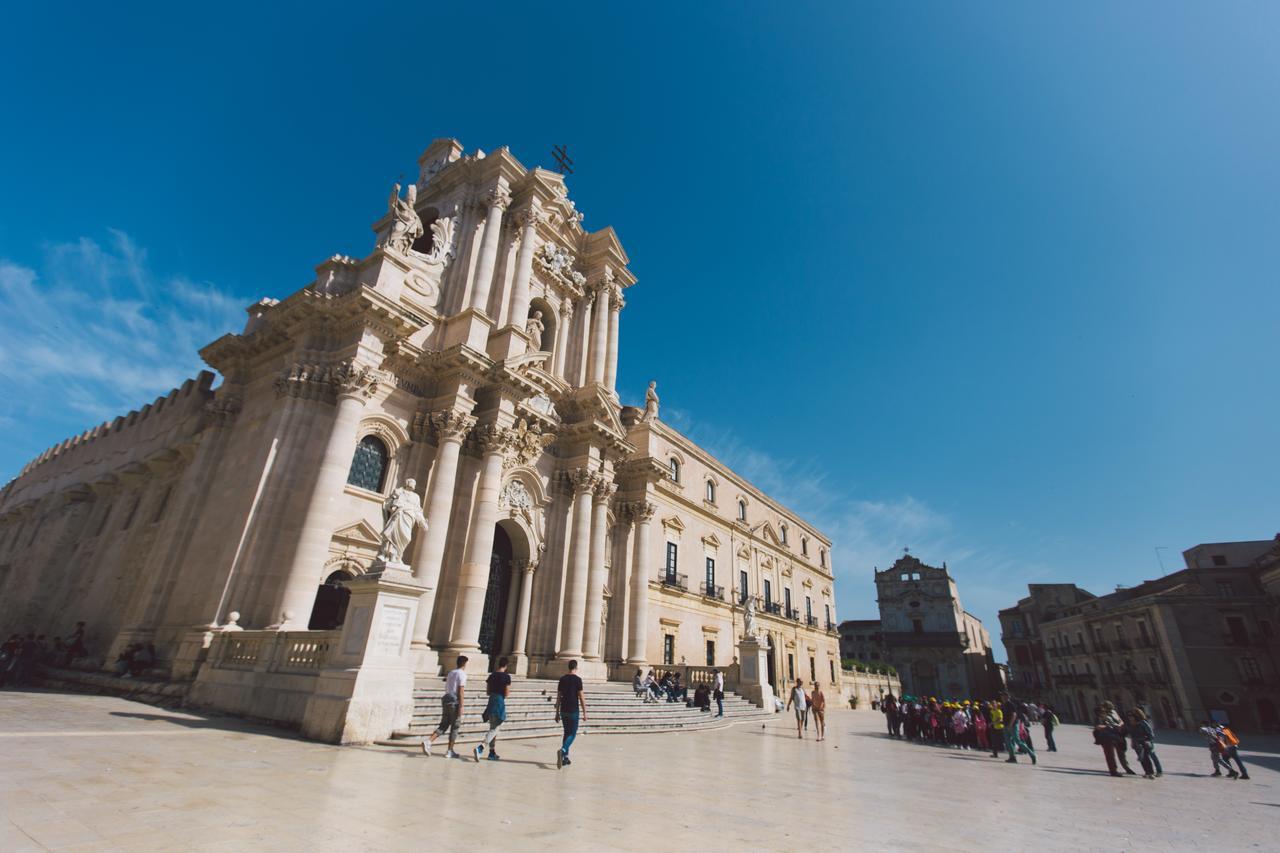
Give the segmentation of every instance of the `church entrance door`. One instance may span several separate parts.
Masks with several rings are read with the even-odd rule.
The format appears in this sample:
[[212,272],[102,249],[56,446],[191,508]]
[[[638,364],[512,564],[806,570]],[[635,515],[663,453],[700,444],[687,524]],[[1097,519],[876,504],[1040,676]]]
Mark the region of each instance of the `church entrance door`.
[[509,603],[513,562],[513,545],[510,537],[500,523],[495,530],[488,585],[483,610],[478,642],[481,652],[489,656],[491,668],[496,665],[497,658],[507,638],[502,636]]

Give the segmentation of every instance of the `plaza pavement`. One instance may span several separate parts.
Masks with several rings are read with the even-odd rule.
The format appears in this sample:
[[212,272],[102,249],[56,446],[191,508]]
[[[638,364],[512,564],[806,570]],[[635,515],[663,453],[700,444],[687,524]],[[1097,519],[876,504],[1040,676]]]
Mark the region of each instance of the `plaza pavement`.
[[234,720],[173,712],[113,697],[3,691],[0,700],[0,850],[379,850],[469,849],[698,850],[904,849],[925,850],[1276,850],[1280,818],[1280,756],[1276,739],[1247,738],[1243,755],[1253,778],[1248,783],[1210,778],[1208,753],[1192,736],[1160,733],[1164,779],[1106,777],[1101,754],[1084,727],[1064,726],[1058,736],[1060,752],[1014,766],[984,755],[906,744],[884,738],[879,713],[832,710],[827,742],[798,741],[787,716],[703,733],[592,736],[589,727],[573,749],[574,766],[556,771],[553,740],[500,741],[501,763],[452,761],[405,750],[324,746]]

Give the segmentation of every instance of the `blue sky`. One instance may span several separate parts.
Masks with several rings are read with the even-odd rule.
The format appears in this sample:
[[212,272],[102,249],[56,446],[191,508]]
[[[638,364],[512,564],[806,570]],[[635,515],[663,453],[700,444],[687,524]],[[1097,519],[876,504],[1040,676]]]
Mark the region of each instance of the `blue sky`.
[[667,418],[834,537],[841,617],[875,614],[871,567],[888,565],[903,548],[953,569],[965,604],[999,634],[994,612],[1025,594],[1026,582],[1075,581],[1097,593],[1159,575],[1156,546],[1170,569],[1195,542],[1270,537],[1280,528],[1276,476],[1280,223],[1280,10],[1274,4],[814,3],[558,4],[484,7],[365,3],[355,15],[339,4],[153,5],[28,4],[8,10],[0,79],[7,129],[0,142],[0,479],[53,442],[151,400],[200,368],[195,348],[242,323],[244,305],[302,287],[325,256],[366,253],[389,188],[433,137],[456,136],[469,148],[508,145],[526,165],[548,164],[551,144],[567,143],[578,167],[569,185],[589,228],[616,227],[639,278],[624,313],[619,388],[633,402],[656,377]]

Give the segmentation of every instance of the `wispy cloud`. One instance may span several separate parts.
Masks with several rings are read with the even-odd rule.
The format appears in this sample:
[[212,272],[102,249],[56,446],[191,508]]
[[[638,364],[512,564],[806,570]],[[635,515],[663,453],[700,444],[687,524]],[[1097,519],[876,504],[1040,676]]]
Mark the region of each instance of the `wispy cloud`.
[[[87,237],[46,247],[39,270],[0,257],[0,405],[0,423],[37,423],[58,414],[57,422],[82,421],[85,427],[132,410],[171,389],[202,368],[197,349],[243,322],[242,301],[215,286],[176,276],[157,276],[148,267],[146,251],[123,232],[112,230],[105,245]],[[44,435],[46,445],[66,436]]]

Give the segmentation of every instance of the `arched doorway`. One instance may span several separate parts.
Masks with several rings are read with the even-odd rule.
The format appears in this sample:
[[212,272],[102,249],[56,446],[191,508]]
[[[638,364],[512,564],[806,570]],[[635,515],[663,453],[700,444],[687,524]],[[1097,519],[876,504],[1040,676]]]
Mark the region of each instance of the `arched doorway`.
[[351,591],[344,585],[353,576],[346,571],[338,570],[329,575],[323,584],[319,586],[308,625],[308,630],[335,630],[343,625]]
[[478,643],[482,653],[495,657],[503,646],[502,636],[508,602],[514,556],[511,538],[500,522],[495,529],[488,584],[483,610]]
[[776,677],[775,650],[772,635],[766,635],[768,649],[767,658],[767,676],[768,682],[774,691],[775,695],[779,692]]

